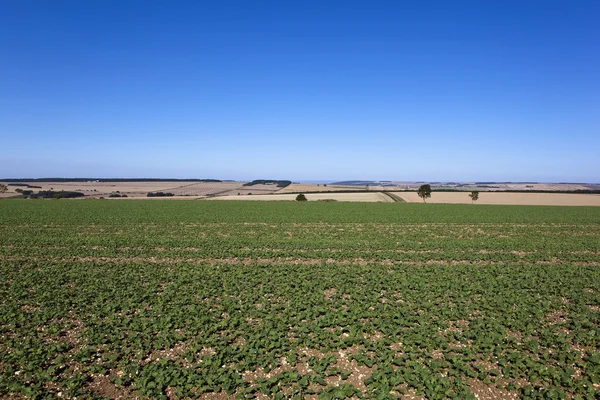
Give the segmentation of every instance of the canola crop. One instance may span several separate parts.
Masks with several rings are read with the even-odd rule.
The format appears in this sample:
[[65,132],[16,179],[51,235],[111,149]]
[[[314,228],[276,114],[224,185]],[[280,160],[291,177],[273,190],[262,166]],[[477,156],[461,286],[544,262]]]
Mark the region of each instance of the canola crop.
[[0,397],[53,398],[258,398],[382,399],[412,396],[429,399],[562,398],[596,399],[600,394],[600,208],[470,205],[166,201],[37,200],[2,200],[0,211]]

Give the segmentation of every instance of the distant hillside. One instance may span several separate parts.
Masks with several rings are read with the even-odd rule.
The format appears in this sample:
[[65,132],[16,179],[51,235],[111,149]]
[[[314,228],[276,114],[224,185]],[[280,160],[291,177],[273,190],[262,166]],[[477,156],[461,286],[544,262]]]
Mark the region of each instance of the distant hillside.
[[331,183],[331,185],[348,186],[398,186],[395,184],[391,182],[393,181],[362,181],[356,180],[358,181],[344,181]]
[[360,186],[373,185],[375,181],[358,181],[353,180],[349,181],[344,181],[330,183],[333,185],[348,186]]
[[215,179],[181,179],[171,178],[167,179],[161,178],[10,178],[8,179],[0,179],[1,182],[97,182],[167,182],[171,182],[175,181],[180,182],[222,182],[221,180]]
[[280,188],[283,188],[289,186],[292,182],[288,180],[266,180],[263,179],[259,180],[254,180],[243,185],[244,186],[267,185],[275,185]]

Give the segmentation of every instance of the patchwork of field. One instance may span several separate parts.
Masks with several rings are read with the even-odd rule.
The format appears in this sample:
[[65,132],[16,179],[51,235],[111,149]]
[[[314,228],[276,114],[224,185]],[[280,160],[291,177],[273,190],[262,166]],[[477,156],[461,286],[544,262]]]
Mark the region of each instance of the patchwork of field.
[[600,207],[470,206],[466,205],[299,202],[47,201],[2,200],[0,228],[0,398],[297,398],[301,399],[384,398],[426,399],[597,398],[600,392]]
[[588,184],[570,183],[508,183],[498,184],[492,183],[487,186],[497,186],[496,190],[535,190],[558,191],[590,190],[595,188],[595,185]]
[[[479,199],[474,203],[481,204],[529,205],[582,206],[600,206],[600,195],[596,194],[576,194],[554,193],[521,193],[499,192],[479,192]],[[469,196],[469,192],[433,192],[430,199],[425,200],[429,203],[471,204],[471,199]],[[395,192],[395,194],[407,202],[423,202],[416,192]]]
[[[352,202],[394,202],[393,198],[383,193],[374,192],[370,193],[366,192],[362,193],[311,193],[305,194],[308,201],[329,201]],[[283,194],[255,195],[252,192],[252,195],[242,196],[240,195],[215,197],[211,200],[237,200],[260,201],[295,201],[297,194]]]
[[290,193],[313,192],[318,192],[341,191],[362,191],[366,189],[366,186],[346,186],[342,185],[322,184],[304,184],[294,183],[278,191],[278,193]]
[[[525,182],[430,182],[398,181],[353,181],[353,184],[346,183],[346,187],[361,189],[365,189],[367,184],[371,190],[417,190],[423,183],[429,183],[434,190],[445,189],[455,190],[502,191],[507,190],[530,191],[565,191],[588,190],[598,190],[599,184],[579,183],[547,183]],[[343,184],[343,182],[329,184],[328,186],[334,186]]]
[[243,187],[244,182],[195,182],[186,185],[173,187],[165,190],[167,192],[172,193],[176,196],[214,196],[227,193],[239,189]]
[[[130,198],[145,198],[148,192],[167,192],[172,193],[176,196],[190,196],[195,197],[212,196],[222,194],[233,194],[236,190],[245,191],[249,188],[242,186],[247,182],[236,182],[232,181],[216,182],[196,182],[174,181],[144,182],[98,182],[94,181],[86,182],[30,182],[24,181],[19,183],[31,185],[37,188],[30,189],[23,186],[8,186],[9,192],[3,197],[7,197],[16,195],[15,189],[27,189],[35,191],[45,190],[62,191],[74,191],[84,193],[86,197],[107,197],[112,193],[118,192],[126,195]],[[275,186],[270,186],[270,193],[279,189]]]
[[[600,206],[600,195],[594,194],[535,193],[486,192],[480,192],[479,199],[475,204],[504,205],[544,205],[567,206]],[[333,193],[306,193],[307,201],[323,201],[360,202],[395,202],[387,193],[377,192]],[[259,194],[250,196],[243,192],[238,195],[225,195],[212,198],[216,200],[241,200],[264,201],[295,201],[297,194],[284,194],[279,193],[264,195]],[[433,192],[432,197],[427,199],[427,203],[468,204],[472,203],[469,192]],[[390,194],[410,203],[422,203],[423,201],[416,192],[390,192]]]
[[233,196],[256,195],[260,195],[276,193],[282,189],[275,184],[255,184],[247,186],[241,186],[227,192],[220,193],[219,195],[226,196]]
[[19,183],[31,185],[36,188],[31,189],[21,186],[7,186],[12,195],[16,194],[14,189],[27,189],[35,191],[43,190],[64,191],[75,191],[84,193],[87,196],[93,196],[98,197],[103,196],[107,196],[111,193],[118,191],[129,196],[145,196],[149,192],[164,191],[171,188],[183,185],[184,183],[175,181],[153,182],[97,182],[93,181],[87,182],[32,182],[24,181]]
[[[393,202],[394,198],[375,190],[390,190],[390,187],[378,186],[368,186],[369,192],[360,192],[366,190],[367,186],[353,186],[313,184],[292,184],[282,189],[273,184],[261,184],[244,186],[247,182],[226,181],[220,182],[190,182],[176,181],[142,182],[25,182],[21,183],[38,187],[29,190],[75,191],[84,193],[86,198],[107,198],[113,193],[125,194],[127,199],[158,199],[147,197],[148,192],[166,192],[175,194],[169,199],[181,199],[216,198],[220,200],[251,200],[294,201],[297,193],[318,192],[323,193],[309,193],[307,197],[309,201],[319,201],[332,200],[344,202]],[[590,194],[542,193],[513,193],[497,191],[480,191],[480,197],[476,204],[548,205],[587,206],[600,206],[600,195]],[[432,197],[426,202],[433,203],[467,204],[472,202],[466,192],[433,192]],[[536,184],[535,190],[571,190],[592,188],[573,184]],[[390,192],[405,202],[423,202],[416,192]],[[29,189],[23,186],[8,186],[9,192],[0,194],[0,199],[17,195],[15,189]],[[502,184],[504,188],[524,190],[529,185],[521,184]],[[358,193],[334,193],[339,191],[355,191]]]

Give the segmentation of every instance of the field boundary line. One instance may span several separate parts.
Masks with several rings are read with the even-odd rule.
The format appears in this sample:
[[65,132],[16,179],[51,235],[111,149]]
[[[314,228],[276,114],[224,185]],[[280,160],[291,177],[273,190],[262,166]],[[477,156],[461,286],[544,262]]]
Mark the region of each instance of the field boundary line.
[[406,201],[400,197],[391,192],[383,191],[382,193],[386,195],[391,198],[394,202],[399,203],[405,203]]

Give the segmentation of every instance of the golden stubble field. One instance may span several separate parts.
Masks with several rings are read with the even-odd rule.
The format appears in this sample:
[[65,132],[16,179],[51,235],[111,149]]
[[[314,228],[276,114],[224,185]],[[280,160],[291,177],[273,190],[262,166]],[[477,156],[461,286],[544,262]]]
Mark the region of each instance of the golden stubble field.
[[116,191],[133,196],[146,196],[147,192],[164,191],[177,187],[183,186],[186,182],[169,181],[159,182],[97,182],[93,181],[87,182],[32,182],[24,181],[18,183],[28,184],[32,186],[38,186],[42,188],[29,188],[21,186],[7,186],[11,195],[15,195],[15,189],[32,190],[36,192],[42,190],[67,191],[75,191],[84,193],[87,196],[105,196]]
[[[238,190],[245,191],[251,191],[252,186],[248,187],[242,186],[247,182],[234,182],[230,181],[220,182],[163,181],[155,182],[98,182],[94,181],[84,182],[32,182],[24,181],[19,183],[42,187],[40,188],[29,188],[22,186],[8,186],[9,191],[2,197],[8,197],[16,195],[15,189],[33,190],[35,192],[42,190],[65,191],[74,191],[84,193],[86,197],[98,198],[99,197],[107,197],[112,193],[126,194],[130,198],[147,198],[147,192],[169,192],[175,194],[175,198],[192,199],[209,195],[222,194],[232,194]],[[260,190],[264,193],[274,192],[278,189],[273,185],[270,191],[263,188],[258,188],[253,190]]]
[[[383,193],[377,192],[361,192],[357,193],[311,193],[305,194],[308,201],[326,201],[355,202],[394,202],[391,197]],[[282,194],[278,193],[277,194],[257,195],[223,196],[212,197],[212,200],[239,200],[262,201],[295,201],[297,194],[287,193]]]
[[278,193],[288,193],[311,192],[317,192],[346,191],[364,191],[366,187],[364,186],[350,186],[325,184],[304,184],[292,183],[292,184],[278,191]]
[[[193,200],[198,199],[272,201],[294,201],[298,193],[306,193],[308,201],[322,201],[331,200],[343,202],[393,202],[392,197],[377,191],[384,188],[371,186],[369,192],[365,192],[365,187],[315,184],[293,184],[280,190],[274,185],[243,186],[245,182],[226,181],[222,182],[194,182],[172,181],[150,182],[33,182],[23,181],[22,183],[42,188],[28,188],[21,186],[8,186],[8,192],[0,194],[0,198],[16,196],[16,188],[33,190],[76,191],[84,193],[86,198],[107,198],[112,193],[127,194],[127,199],[149,199]],[[497,191],[480,191],[479,199],[475,204],[590,206],[600,206],[600,195],[594,194],[538,193],[516,193]],[[471,203],[468,191],[460,192],[433,192],[427,203],[467,204]],[[416,192],[391,192],[405,201],[411,203],[423,202]],[[147,192],[174,192],[174,197],[147,197]],[[546,189],[564,190],[573,189],[572,185],[557,184],[553,185],[548,184]],[[349,193],[336,193],[336,191],[353,191]],[[323,193],[309,193],[317,191]]]
[[[594,194],[576,194],[554,193],[521,193],[499,192],[480,192],[476,204],[523,205],[550,205],[573,206],[600,206],[600,195]],[[429,203],[471,204],[471,199],[468,192],[433,192],[430,199],[425,200]],[[423,202],[416,192],[395,192],[395,194],[407,202]]]

